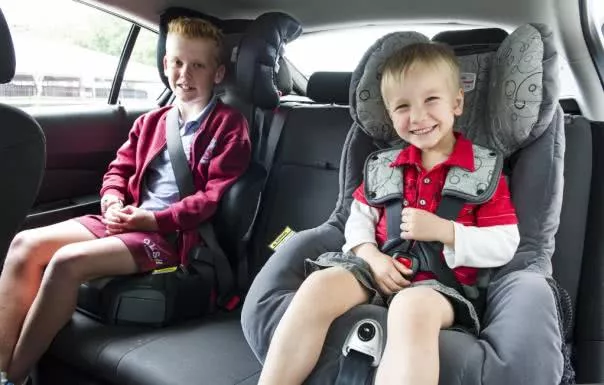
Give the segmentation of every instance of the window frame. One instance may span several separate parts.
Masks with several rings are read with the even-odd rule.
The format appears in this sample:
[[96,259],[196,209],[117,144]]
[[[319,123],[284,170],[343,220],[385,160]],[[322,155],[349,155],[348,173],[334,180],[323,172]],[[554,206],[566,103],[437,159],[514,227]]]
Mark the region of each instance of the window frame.
[[593,62],[601,84],[604,88],[604,41],[602,41],[599,34],[604,35],[604,25],[598,26],[594,17],[594,13],[592,8],[593,2],[599,0],[579,0],[581,26],[585,42]]

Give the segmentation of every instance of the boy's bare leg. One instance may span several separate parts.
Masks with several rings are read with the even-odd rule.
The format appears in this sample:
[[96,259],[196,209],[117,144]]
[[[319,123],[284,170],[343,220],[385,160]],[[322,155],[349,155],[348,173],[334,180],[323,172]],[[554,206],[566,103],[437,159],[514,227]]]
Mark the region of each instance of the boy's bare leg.
[[9,379],[16,381],[22,381],[36,362],[48,348],[57,333],[70,319],[76,307],[78,288],[82,282],[103,276],[131,274],[137,272],[137,267],[133,258],[125,244],[116,237],[109,237],[65,245],[59,249],[52,258],[45,272],[40,289],[24,322],[21,334],[15,348],[11,364],[9,368]]
[[438,340],[440,330],[452,325],[454,316],[452,306],[444,296],[431,288],[419,286],[403,290],[397,294],[391,303],[388,314],[388,338],[382,359],[376,375],[376,385],[405,384],[430,385],[437,385],[439,376],[439,363]]
[[350,272],[340,267],[334,267],[312,273],[303,283],[293,299],[275,331],[271,342],[260,378],[259,385],[267,385],[271,384],[288,385],[301,384],[311,372],[319,357],[329,327],[334,320],[351,308],[368,300],[368,293]]
[[0,370],[8,370],[14,348],[17,342],[24,319],[37,293],[40,286],[44,269],[55,252],[61,247],[70,243],[93,239],[96,239],[85,227],[75,221],[71,220],[37,229],[28,230],[18,233],[13,240],[8,251],[0,280]]

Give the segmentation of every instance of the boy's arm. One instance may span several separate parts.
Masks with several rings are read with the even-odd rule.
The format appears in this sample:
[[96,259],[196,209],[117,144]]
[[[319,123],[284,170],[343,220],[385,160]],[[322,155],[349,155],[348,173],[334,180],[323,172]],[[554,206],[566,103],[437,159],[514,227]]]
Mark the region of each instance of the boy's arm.
[[504,225],[485,227],[465,226],[458,223],[454,223],[455,239],[455,244],[454,248],[444,247],[443,252],[447,265],[451,268],[462,266],[480,268],[489,268],[502,266],[509,262],[513,257],[518,246],[520,238],[517,225]]
[[348,220],[346,221],[344,234],[346,241],[342,248],[343,253],[350,251],[360,245],[367,243],[373,244],[377,246],[375,235],[375,228],[379,218],[378,210],[355,199],[353,199]]
[[450,268],[461,266],[484,268],[496,267],[504,265],[512,259],[518,246],[520,239],[517,223],[518,223],[506,179],[501,175],[497,188],[492,198],[487,202],[477,207],[475,212],[476,226],[467,226],[454,222],[454,240],[453,247],[445,246],[444,251],[445,259]]
[[140,131],[144,117],[144,115],[136,119],[136,120],[129,134],[128,140],[118,149],[116,157],[109,165],[108,169],[103,178],[102,187],[100,191],[101,197],[108,197],[107,201],[112,201],[114,197],[118,199],[123,203],[126,192],[128,179],[135,173],[136,167],[136,148]]
[[226,142],[222,145],[217,145],[208,167],[208,179],[204,190],[198,191],[194,194],[184,198],[165,209],[154,213],[159,232],[166,233],[181,230],[193,229],[213,215],[223,194],[245,171],[249,165],[251,157],[251,144],[249,139],[247,123],[241,115],[233,115],[225,123],[231,129],[222,139]]

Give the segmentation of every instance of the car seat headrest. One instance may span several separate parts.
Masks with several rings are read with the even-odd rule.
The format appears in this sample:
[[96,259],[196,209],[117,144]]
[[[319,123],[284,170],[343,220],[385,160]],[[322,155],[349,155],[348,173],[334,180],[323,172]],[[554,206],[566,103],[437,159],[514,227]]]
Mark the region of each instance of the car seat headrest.
[[381,95],[380,86],[381,70],[386,60],[395,52],[410,44],[425,42],[430,42],[426,36],[415,32],[395,32],[384,36],[375,42],[362,57],[351,78],[350,99],[351,114],[353,119],[365,132],[379,143],[384,143],[388,145],[397,145],[402,141],[393,129],[391,121],[386,111]]
[[294,40],[302,33],[302,27],[298,21],[285,13],[271,12],[260,15],[255,21],[251,23],[242,37],[238,50],[236,63],[237,83],[244,97],[260,108],[269,109],[276,107],[279,103],[279,94],[276,80],[279,67],[279,59],[283,56],[285,45]]
[[1,9],[0,10],[0,52],[2,52],[0,63],[0,84],[8,83],[13,79],[15,72],[15,67],[16,65],[14,48],[9,28]]
[[[262,14],[256,19],[248,23],[243,33],[233,33],[226,35],[224,39],[223,62],[226,68],[225,81],[216,89],[219,93],[223,90],[235,87],[239,97],[256,106],[266,109],[271,109],[277,106],[279,102],[279,94],[277,86],[277,73],[279,69],[278,60],[283,54],[284,45],[298,37],[302,31],[300,23],[287,14],[276,12]],[[164,20],[160,25],[160,34],[158,44],[158,58],[157,63],[160,76],[164,84],[169,87],[168,81],[163,72],[163,57],[165,53],[165,46],[168,20]],[[178,14],[169,14],[173,18]]]
[[348,105],[350,99],[349,94],[352,72],[315,72],[309,78],[307,86],[307,96],[314,101],[318,103],[322,103]]
[[[552,35],[548,27],[540,24],[527,24],[518,28],[502,42],[496,52],[461,56],[460,61],[463,85],[466,94],[463,114],[456,123],[456,128],[476,143],[500,151],[505,157],[529,144],[541,135],[550,124],[558,103],[558,67],[557,56]],[[380,95],[380,70],[388,56],[397,50],[411,43],[427,41],[425,36],[412,32],[402,32],[387,35],[376,42],[365,54],[353,75],[351,87],[351,114],[357,124],[380,145],[397,145],[402,142],[393,129]]]

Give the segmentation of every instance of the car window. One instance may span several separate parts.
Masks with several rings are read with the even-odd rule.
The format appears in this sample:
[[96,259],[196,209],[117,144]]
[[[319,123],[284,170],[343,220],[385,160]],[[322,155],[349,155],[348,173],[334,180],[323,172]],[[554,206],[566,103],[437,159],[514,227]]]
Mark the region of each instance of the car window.
[[[433,24],[429,25],[417,25],[373,26],[324,31],[307,33],[289,44],[286,49],[286,56],[293,65],[308,78],[315,71],[353,71],[367,49],[379,38],[389,33],[397,31],[415,31],[423,34],[430,38],[442,31],[468,29],[485,28],[481,26],[454,24]],[[576,81],[566,61],[563,57],[560,61],[561,85],[561,96],[567,97],[578,95]],[[512,28],[506,28],[510,33]]]
[[[14,80],[6,85],[0,85],[0,101],[21,107],[28,107],[106,103],[122,50],[132,23],[86,5],[69,0],[0,0],[0,5],[7,20],[14,42],[16,58],[16,72]],[[144,55],[139,54],[131,65],[122,91],[124,99],[146,99],[154,101],[161,91],[151,87],[149,83],[161,84],[155,65],[141,59]],[[149,75],[154,72],[154,79]]]
[[142,28],[138,36],[130,59],[127,65],[122,84],[120,89],[119,98],[120,103],[128,105],[136,104],[142,107],[151,107],[156,105],[156,100],[166,86],[161,82],[156,65],[157,41],[158,37],[157,33],[146,29]]

